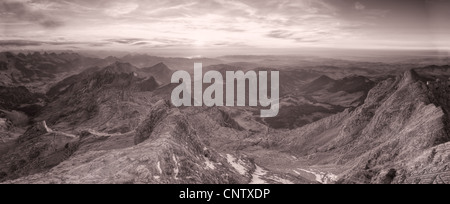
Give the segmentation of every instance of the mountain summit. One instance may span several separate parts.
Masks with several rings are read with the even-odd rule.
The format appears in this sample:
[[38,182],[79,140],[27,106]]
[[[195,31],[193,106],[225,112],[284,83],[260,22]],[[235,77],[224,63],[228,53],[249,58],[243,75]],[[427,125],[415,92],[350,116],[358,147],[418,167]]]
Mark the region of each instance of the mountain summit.
[[155,78],[161,84],[165,84],[163,85],[170,84],[172,75],[175,72],[168,67],[168,66],[163,63],[159,63],[154,66],[146,68],[142,68],[142,71],[149,74]]

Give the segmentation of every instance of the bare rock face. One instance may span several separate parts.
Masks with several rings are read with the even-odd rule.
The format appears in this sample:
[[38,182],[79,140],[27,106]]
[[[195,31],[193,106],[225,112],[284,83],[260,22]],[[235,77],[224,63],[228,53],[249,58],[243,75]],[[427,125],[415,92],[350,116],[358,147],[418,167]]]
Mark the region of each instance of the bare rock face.
[[416,71],[412,69],[413,70],[410,70],[406,71],[403,75],[402,81],[400,82],[400,86],[404,86],[409,84],[414,83],[420,80],[423,77],[420,77]]
[[36,123],[27,130],[24,134],[20,136],[17,142],[20,143],[22,143],[28,141],[45,134],[52,132],[52,130],[48,128],[46,123],[45,121],[41,121]]
[[208,115],[217,123],[222,127],[234,129],[240,131],[244,130],[244,128],[235,121],[230,115],[230,114],[223,110],[217,107],[213,107],[215,108],[210,108],[208,111]]
[[0,111],[0,153],[1,155],[4,151],[4,147],[3,149],[2,144],[14,138],[13,135],[13,131],[15,131],[15,127],[13,123],[7,117],[4,113]]
[[5,118],[0,118],[0,131],[8,131],[9,129],[9,125],[10,127],[8,120]]
[[160,101],[153,107],[151,112],[149,116],[140,126],[136,131],[135,142],[136,145],[141,143],[150,138],[156,126],[169,114],[170,108],[170,102],[168,101]]
[[0,182],[18,178],[45,171],[55,166],[69,157],[73,153],[73,149],[71,145],[76,139],[69,135],[57,132],[53,132],[46,124],[44,120],[41,122],[37,123],[31,127],[22,135],[18,138],[13,146],[4,154],[0,155],[0,176]]

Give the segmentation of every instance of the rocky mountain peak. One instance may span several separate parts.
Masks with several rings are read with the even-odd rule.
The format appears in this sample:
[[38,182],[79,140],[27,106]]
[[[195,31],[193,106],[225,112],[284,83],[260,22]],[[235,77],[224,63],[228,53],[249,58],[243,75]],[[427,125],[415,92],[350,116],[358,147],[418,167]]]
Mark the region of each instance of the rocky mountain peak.
[[142,72],[149,74],[155,78],[160,84],[166,84],[170,83],[170,81],[173,71],[165,64],[161,62],[151,67],[141,69]]
[[169,69],[167,65],[162,62],[159,63],[152,67],[155,69]]
[[35,52],[31,55],[34,57],[41,57],[42,55],[41,56],[40,52]]
[[114,73],[131,73],[137,70],[135,69],[137,68],[133,67],[130,63],[126,63],[117,61],[112,64],[111,65],[104,68],[104,71]]
[[167,65],[162,62],[160,63],[159,63],[151,67],[141,69],[143,70],[143,71],[151,73],[165,73],[173,71],[167,66]]
[[402,79],[401,86],[402,86],[417,82],[417,81],[421,80],[421,78],[417,72],[413,69],[410,69],[403,74]]

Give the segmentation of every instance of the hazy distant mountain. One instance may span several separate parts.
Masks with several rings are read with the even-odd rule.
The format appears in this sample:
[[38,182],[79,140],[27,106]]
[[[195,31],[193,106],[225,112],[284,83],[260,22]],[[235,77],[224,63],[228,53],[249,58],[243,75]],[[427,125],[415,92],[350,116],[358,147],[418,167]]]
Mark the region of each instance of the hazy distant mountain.
[[405,60],[398,61],[397,63],[407,64],[411,66],[411,65],[416,67],[415,68],[434,65],[442,66],[449,65],[450,63],[450,57],[446,56],[442,56],[440,57],[417,57]]
[[7,86],[25,86],[34,92],[39,92],[43,93],[47,91],[46,89],[54,83],[69,75],[76,74],[89,67],[98,66],[106,66],[109,64],[106,60],[85,57],[76,53],[42,53],[38,52],[26,54],[18,53],[20,54],[14,54],[10,52],[0,53],[0,85]]
[[332,93],[340,92],[342,91],[350,94],[363,91],[364,92],[368,92],[375,84],[374,82],[367,78],[363,76],[356,76],[346,77],[341,79],[335,80],[327,76],[323,75],[315,80],[303,86],[300,90],[301,92],[314,95],[314,93],[323,90]]
[[143,54],[145,55],[127,55],[119,59],[124,62],[128,62],[136,66],[141,68],[148,67],[152,67],[158,64],[163,63],[174,70],[183,70],[192,71],[194,68],[194,63],[203,63],[203,66],[207,66],[221,63],[221,61],[217,59],[203,58],[197,58],[193,59],[185,58],[169,58],[152,56]]
[[450,65],[436,66],[438,65],[430,65],[432,66],[428,66],[421,68],[414,69],[421,74],[429,77],[429,80],[433,80],[431,81],[438,79],[442,80],[446,80],[450,79]]

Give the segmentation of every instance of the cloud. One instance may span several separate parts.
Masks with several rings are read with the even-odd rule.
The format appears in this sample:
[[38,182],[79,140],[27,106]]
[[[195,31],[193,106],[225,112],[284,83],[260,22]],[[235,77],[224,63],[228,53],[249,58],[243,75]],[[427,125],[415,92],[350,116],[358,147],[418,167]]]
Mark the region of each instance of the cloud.
[[[138,46],[169,47],[179,47],[183,49],[228,46],[278,47],[289,46],[323,39],[321,32],[332,33],[340,32],[336,17],[336,7],[324,0],[269,0],[265,1],[255,0],[211,0],[207,1],[195,0],[162,0],[158,1],[136,0],[121,1],[117,0],[74,0],[68,1],[46,0],[15,0],[25,2],[33,2],[33,6],[28,5],[31,11],[45,13],[45,20],[62,19],[65,21],[41,22],[42,26],[49,28],[65,25],[67,29],[52,33],[36,29],[31,32],[17,23],[15,27],[10,26],[8,34],[23,30],[26,35],[18,35],[19,39],[38,39],[48,42],[49,36],[61,36],[74,41],[89,41],[83,45],[89,47],[96,46],[110,47],[114,49],[134,49]],[[0,18],[0,23],[5,22]]]
[[275,30],[268,33],[267,36],[271,38],[280,39],[290,40],[294,42],[301,43],[310,43],[324,41],[322,40],[327,39],[330,34],[330,32],[320,31],[302,32],[304,33],[285,30]]
[[147,45],[150,43],[146,42],[136,42],[138,43],[133,43],[133,45]]
[[[389,15],[393,17],[405,13],[396,3],[390,3],[386,0],[309,0],[162,0],[154,1],[140,0],[0,0],[0,39],[21,39],[25,41],[2,41],[4,45],[31,46],[46,48],[60,46],[67,47],[67,42],[72,43],[80,42],[75,46],[81,48],[100,47],[106,49],[135,50],[145,46],[150,47],[177,49],[185,49],[214,48],[247,46],[257,48],[292,48],[306,45],[319,46],[363,46],[363,42],[390,35],[394,23],[407,19],[412,24],[413,18],[400,18],[389,21],[384,17]],[[60,37],[65,38],[59,42],[52,41]],[[438,28],[444,29],[446,20],[442,20],[443,25]],[[411,31],[424,31],[422,28]],[[51,29],[61,27],[66,29]],[[415,25],[402,25],[406,27]],[[446,32],[442,31],[444,37]]]
[[8,1],[0,3],[0,13],[6,14],[4,18],[8,18],[12,20],[20,20],[35,23],[40,25],[46,28],[54,28],[59,27],[64,25],[64,23],[60,21],[56,20],[51,17],[47,15],[42,11],[38,9],[34,9],[30,6],[30,2],[14,1]]
[[110,45],[110,43],[102,42],[97,42],[93,43],[88,43],[86,44],[90,47],[104,47]]
[[[115,38],[111,39],[108,39],[100,40],[101,43],[95,43],[95,47],[102,46],[114,45],[121,46],[143,46],[160,48],[163,47],[167,47],[186,46],[184,47],[192,46],[193,43],[194,45],[194,40],[187,38]],[[94,46],[93,42],[90,46]]]
[[368,19],[375,19],[385,17],[390,11],[391,10],[383,9],[370,9],[368,8],[363,4],[359,2],[355,2],[354,7],[354,9],[358,11]]
[[297,42],[304,43],[313,43],[320,42],[320,40],[318,39],[310,39],[298,38],[293,39]]
[[134,11],[139,8],[139,5],[135,3],[127,3],[117,2],[113,4],[110,7],[105,10],[105,14],[106,14],[113,17],[119,17],[130,13]]
[[108,39],[104,41],[111,42],[122,44],[134,44],[144,41],[146,41],[146,39],[140,38],[123,38],[119,39]]
[[64,24],[63,22],[51,20],[47,20],[40,22],[40,26],[41,25],[47,28],[55,28],[63,26]]
[[291,38],[294,34],[290,31],[284,30],[274,30],[267,34],[268,37],[274,38],[287,39]]
[[176,4],[174,5],[170,3],[172,2],[167,2],[165,6],[156,7],[146,9],[145,14],[145,15],[152,16],[160,17],[169,16],[178,16],[190,10],[194,10],[199,3],[201,3],[202,2],[198,2],[192,1],[194,2]]
[[11,47],[17,47],[34,46],[39,46],[43,44],[43,43],[36,41],[18,40],[0,40],[0,46]]
[[85,42],[63,41],[47,41],[27,40],[0,40],[0,46],[15,47],[31,47],[47,45],[59,46],[64,45],[78,45],[89,44]]
[[366,8],[366,6],[359,2],[356,2],[354,6],[356,10],[361,11],[365,10]]
[[384,17],[390,12],[389,10],[377,9],[369,9],[371,10],[366,10],[366,14],[370,17],[375,18],[379,18]]

